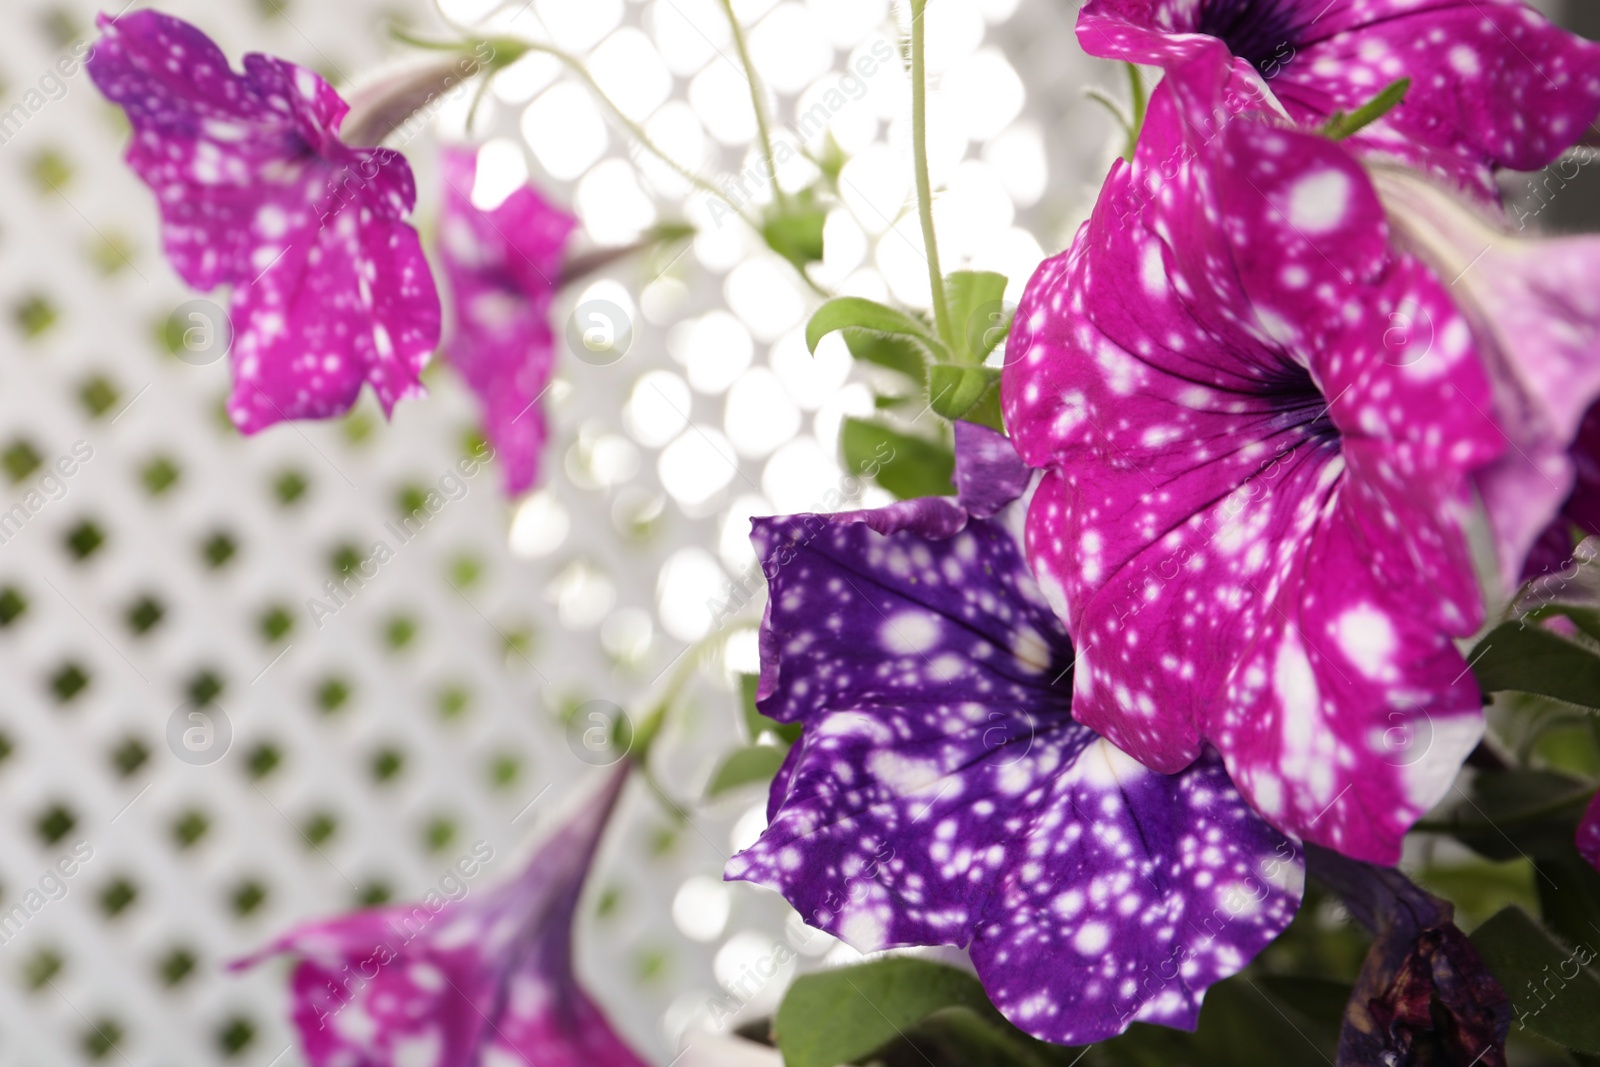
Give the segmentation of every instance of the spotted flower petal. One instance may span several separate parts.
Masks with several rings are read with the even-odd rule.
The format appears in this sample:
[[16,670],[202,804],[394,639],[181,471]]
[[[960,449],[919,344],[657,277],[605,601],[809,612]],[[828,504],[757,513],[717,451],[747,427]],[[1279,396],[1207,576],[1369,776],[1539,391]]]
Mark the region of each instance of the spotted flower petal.
[[1319,126],[1337,111],[1354,111],[1390,83],[1407,76],[1413,81],[1405,102],[1355,137],[1358,145],[1431,170],[1497,200],[1491,169],[1538,170],[1579,141],[1600,112],[1600,47],[1554,26],[1521,0],[1090,0],[1079,17],[1078,36],[1089,54],[1172,68],[1194,56],[1203,38],[1221,39],[1241,66],[1256,71],[1295,120]]
[[1024,494],[1034,473],[1020,458],[1007,438],[984,426],[959,420],[954,425],[956,445],[956,463],[954,478],[962,508],[975,517],[986,518],[996,514]]
[[1590,803],[1579,825],[1576,837],[1577,848],[1581,856],[1600,871],[1600,793],[1597,793]]
[[[1442,794],[1483,730],[1478,690],[1451,639],[1474,633],[1483,615],[1464,530],[1472,473],[1504,448],[1470,331],[1439,281],[1415,260],[1391,250],[1382,207],[1360,164],[1339,145],[1245,110],[1213,136],[1183,116],[1212,113],[1228,75],[1225,67],[1200,61],[1170,74],[1155,96],[1135,162],[1114,168],[1092,217],[1067,253],[1043,265],[1023,295],[1002,384],[1007,423],[1025,460],[1049,471],[1029,513],[1029,560],[1069,625],[1079,652],[1074,715],[1149,767],[1175,773],[1215,744],[1240,790],[1280,829],[1375,862],[1394,862],[1405,829]],[[1438,333],[1427,360],[1410,359],[1407,324],[1426,318]]]
[[866,951],[897,945],[965,945],[992,1000],[1017,1026],[1047,1041],[1082,1044],[1117,1034],[1137,1019],[1193,1029],[1206,986],[1240,969],[1287,925],[1299,903],[1304,871],[1296,848],[1248,809],[1213,752],[1175,777],[1149,772],[1071,717],[1072,646],[1029,575],[1016,537],[1001,518],[979,519],[946,499],[872,513],[757,519],[754,538],[771,590],[761,636],[764,669],[758,704],[762,713],[806,726],[772,786],[767,830],[727,865],[727,877],[764,884],[782,893],[807,921]]
[[490,211],[479,210],[470,200],[476,177],[476,152],[470,149],[445,149],[441,161],[445,187],[440,223],[440,256],[452,297],[453,326],[445,346],[446,355],[467,380],[482,404],[486,435],[504,464],[507,494],[518,494],[534,486],[547,428],[537,402],[549,384],[554,356],[554,339],[549,319],[550,304],[558,288],[567,242],[578,220],[546,202],[533,187],[522,187]]
[[348,108],[329,84],[309,70],[260,54],[245,56],[243,75],[232,70],[219,48],[192,25],[150,10],[99,20],[103,35],[87,64],[92,78],[108,99],[124,108],[134,131],[127,162],[157,196],[167,257],[184,281],[201,290],[232,285],[234,389],[227,410],[242,432],[253,433],[284,419],[329,417],[346,411],[369,382],[387,413],[400,399],[419,393],[418,375],[439,338],[439,301],[416,232],[402,220],[416,200],[411,170],[402,156],[387,149],[346,147],[337,134]]
[[[418,905],[380,908],[300,927],[235,967],[248,967],[271,955],[290,954],[298,959],[291,982],[294,1021],[312,1067],[473,1067],[496,1062],[537,1064],[541,1067],[643,1067],[643,1062],[614,1031],[598,1007],[576,983],[572,962],[572,922],[597,842],[628,773],[624,764],[609,780],[599,796],[544,843],[518,880],[476,898],[471,880],[457,882],[466,892],[451,902],[434,891]],[[474,849],[473,867],[494,857],[482,842]]]

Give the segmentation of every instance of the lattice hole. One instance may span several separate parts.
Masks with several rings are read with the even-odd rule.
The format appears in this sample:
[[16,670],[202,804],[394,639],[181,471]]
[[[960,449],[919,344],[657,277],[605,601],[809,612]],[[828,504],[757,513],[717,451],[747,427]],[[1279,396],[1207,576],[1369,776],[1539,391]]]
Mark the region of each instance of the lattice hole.
[[166,614],[166,609],[162,602],[152,595],[146,593],[129,605],[124,614],[124,620],[129,630],[137,637],[142,637],[161,624]]
[[67,661],[49,675],[48,685],[58,704],[67,705],[73,702],[90,686],[92,679],[87,669],[78,661]]
[[24,616],[28,608],[28,601],[21,591],[13,586],[8,585],[0,588],[0,629],[8,628]]
[[125,778],[130,777],[146,766],[150,756],[150,750],[138,737],[129,736],[113,748],[109,755],[109,762],[119,776]]
[[82,406],[91,418],[99,418],[115,407],[120,399],[120,392],[112,381],[102,374],[95,374],[84,380],[79,387],[77,396]]

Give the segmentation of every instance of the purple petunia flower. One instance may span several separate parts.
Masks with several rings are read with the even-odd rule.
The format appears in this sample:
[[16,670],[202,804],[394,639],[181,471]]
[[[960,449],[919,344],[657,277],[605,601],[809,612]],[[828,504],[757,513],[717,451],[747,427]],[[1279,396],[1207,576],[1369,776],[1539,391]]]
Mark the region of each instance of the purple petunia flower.
[[316,73],[259,53],[245,56],[243,75],[233,72],[221,50],[193,25],[149,10],[115,18],[99,17],[103,35],[87,65],[101,93],[124,109],[134,130],[126,160],[158,197],[166,256],[184,281],[202,291],[230,284],[235,384],[227,409],[238,428],[249,435],[284,419],[330,417],[346,411],[369,382],[387,414],[399,400],[421,393],[418,376],[439,338],[441,306],[416,232],[402,220],[416,201],[412,173],[403,156],[383,148],[348,148],[338,137],[348,106]]
[[1600,869],[1600,793],[1597,793],[1588,806],[1577,831],[1576,842],[1580,855],[1599,871]]
[[[448,901],[434,892],[422,904],[379,908],[301,927],[235,967],[248,967],[271,955],[290,953],[299,959],[292,976],[293,1015],[308,1061],[316,1067],[471,1067],[500,1062],[556,1067],[643,1067],[643,1060],[617,1035],[599,1008],[577,984],[572,963],[572,926],[581,891],[599,840],[628,774],[629,762],[612,771],[602,791],[537,850],[521,877],[476,899],[467,881],[466,895]],[[493,849],[479,842],[464,874],[493,858]]]
[[440,253],[454,308],[453,326],[444,349],[477,394],[483,409],[486,435],[505,465],[505,490],[512,495],[531,489],[537,478],[540,452],[548,434],[544,417],[536,405],[549,383],[554,359],[554,339],[549,320],[550,305],[559,286],[567,244],[578,220],[544,200],[532,186],[520,188],[494,209],[482,212],[471,201],[477,166],[475,149],[453,148],[442,152],[441,166],[446,187],[440,218]]
[[772,718],[805,726],[772,785],[765,833],[727,865],[726,875],[780,891],[805,920],[865,952],[900,945],[965,945],[993,1003],[1020,1028],[1047,1041],[1084,1044],[1117,1034],[1135,1020],[1194,1028],[1206,987],[1238,971],[1287,926],[1302,898],[1304,867],[1298,848],[1252,813],[1211,751],[1175,776],[1150,772],[1074,719],[1071,694],[1072,646],[1029,572],[1016,531],[1022,509],[994,510],[1026,485],[1027,473],[1001,437],[979,427],[957,423],[960,502],[933,497],[871,511],[755,520],[754,541],[769,580],[769,600],[760,634],[762,664],[758,708]]
[[1222,40],[1241,67],[1258,73],[1296,122],[1318,125],[1337,111],[1354,111],[1390,83],[1407,76],[1413,83],[1404,104],[1356,136],[1355,143],[1446,176],[1486,197],[1498,200],[1491,169],[1538,170],[1579,141],[1600,112],[1600,47],[1554,26],[1521,0],[1090,0],[1080,15],[1078,37],[1089,54],[1170,68],[1193,57],[1206,38]]
[[[1473,476],[1505,449],[1470,328],[1435,275],[1391,246],[1383,207],[1365,171],[1345,147],[1245,108],[1215,131],[1184,121],[1220,109],[1228,68],[1204,59],[1170,73],[1155,95],[1134,162],[1114,167],[1092,216],[1068,252],[1044,264],[1029,285],[1017,314],[1002,385],[1007,422],[1026,461],[1049,472],[1031,507],[1029,558],[1079,648],[1073,714],[1152,769],[1176,773],[1215,745],[1240,789],[1277,828],[1364,860],[1395,863],[1405,830],[1442,796],[1483,731],[1480,692],[1453,639],[1474,634],[1485,615],[1465,533]],[[1413,325],[1424,320],[1433,328],[1424,359]]]

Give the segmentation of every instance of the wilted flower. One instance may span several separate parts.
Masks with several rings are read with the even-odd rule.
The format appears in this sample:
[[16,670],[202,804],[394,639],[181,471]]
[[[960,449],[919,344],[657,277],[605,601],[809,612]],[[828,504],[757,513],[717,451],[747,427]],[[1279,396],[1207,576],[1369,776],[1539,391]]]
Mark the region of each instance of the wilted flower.
[[329,417],[346,411],[369,382],[387,414],[400,399],[420,393],[418,375],[439,340],[440,304],[417,233],[402,220],[416,201],[411,170],[402,155],[383,148],[350,148],[338,138],[348,105],[313,71],[258,53],[245,56],[243,74],[234,73],[220,49],[193,25],[150,10],[101,19],[102,36],[87,67],[102,92],[126,111],[134,132],[126,160],[158,196],[166,257],[189,285],[204,291],[230,284],[235,382],[227,411],[242,432],[253,433],[284,419]]
[[1358,145],[1442,174],[1488,198],[1497,198],[1492,169],[1538,170],[1579,141],[1600,111],[1600,47],[1556,27],[1521,0],[1178,0],[1089,0],[1079,17],[1078,37],[1089,54],[1170,68],[1191,59],[1209,37],[1225,43],[1239,67],[1256,72],[1296,122],[1318,126],[1337,111],[1354,112],[1387,85],[1405,76],[1412,82],[1402,105],[1355,136]]
[[1453,905],[1420,889],[1398,870],[1369,866],[1309,845],[1307,861],[1315,879],[1337,892],[1352,916],[1374,936],[1352,992],[1340,1034],[1339,1064],[1464,1064],[1506,1067],[1505,1044],[1512,1013],[1510,1003],[1471,940],[1453,923]]
[[1026,483],[1026,473],[1003,440],[979,427],[957,424],[963,502],[931,497],[864,512],[757,519],[753,537],[769,583],[758,707],[769,717],[805,726],[771,787],[766,830],[755,844],[729,861],[726,876],[774,887],[811,923],[865,952],[898,945],[965,945],[994,1005],[1027,1033],[1062,1044],[1098,1041],[1141,1021],[1193,1028],[1207,986],[1238,971],[1287,925],[1301,901],[1304,862],[1295,846],[1257,817],[1233,787],[1216,753],[1207,752],[1176,776],[1150,772],[1073,718],[1073,647],[1027,569],[1011,515],[988,516]]
[[316,1067],[475,1067],[498,1062],[556,1067],[643,1067],[643,1062],[615,1032],[598,1007],[577,984],[572,961],[573,920],[597,844],[630,769],[626,761],[611,773],[602,791],[538,848],[521,877],[477,899],[468,892],[451,901],[435,893],[421,904],[378,908],[300,927],[235,967],[250,966],[269,956],[286,953],[298,958],[292,979],[293,1015],[307,1059]]
[[477,172],[476,151],[453,147],[442,152],[441,165],[445,186],[440,222],[440,256],[452,299],[453,323],[444,352],[478,395],[484,414],[485,434],[504,464],[506,493],[515,495],[532,487],[537,479],[540,453],[547,436],[546,420],[537,405],[550,380],[554,357],[554,338],[549,319],[550,306],[560,283],[568,240],[578,220],[550,204],[530,185],[518,189],[492,210],[479,210],[471,199]]
[[[1172,71],[1155,94],[1134,162],[1114,167],[1092,216],[1068,252],[1045,264],[1030,283],[1016,317],[1003,382],[1006,421],[1025,460],[1049,471],[1031,506],[1029,559],[1078,646],[1074,715],[1144,764],[1174,774],[1215,745],[1239,788],[1277,828],[1372,862],[1394,863],[1405,830],[1442,796],[1483,731],[1480,692],[1453,640],[1474,634],[1485,615],[1466,536],[1473,475],[1505,448],[1470,329],[1442,283],[1414,258],[1392,249],[1381,203],[1365,170],[1343,146],[1247,109],[1210,136],[1187,118],[1215,113],[1230,71],[1204,59]],[[1411,334],[1397,323],[1431,322],[1435,339],[1425,358],[1413,358]]]

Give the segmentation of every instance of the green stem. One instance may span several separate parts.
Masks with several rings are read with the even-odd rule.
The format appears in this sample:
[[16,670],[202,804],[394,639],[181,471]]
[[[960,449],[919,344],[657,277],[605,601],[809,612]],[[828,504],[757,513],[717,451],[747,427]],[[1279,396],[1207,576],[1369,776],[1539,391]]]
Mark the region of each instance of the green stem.
[[764,93],[749,53],[747,41],[742,27],[732,7],[732,0],[721,0],[744,71],[749,88],[760,140],[771,175],[774,199],[781,211],[787,212],[788,206],[787,198],[778,181],[776,169],[777,165],[766,108]]
[[932,213],[932,192],[927,149],[927,113],[925,57],[925,31],[923,23],[927,0],[910,0],[911,21],[912,132],[918,208],[929,270],[936,329],[942,341],[953,351],[955,347],[955,336],[940,264]]
[[1132,112],[1128,145],[1125,157],[1131,162],[1136,151],[1138,141],[1147,112],[1148,98],[1143,81],[1142,73],[1136,64],[1126,63],[1132,99]]
[[671,710],[694,675],[706,653],[717,644],[737,632],[758,626],[757,620],[747,618],[736,620],[717,629],[698,641],[683,653],[677,666],[658,699],[654,701],[650,711],[643,717],[637,735],[642,741],[633,754],[642,765],[648,761],[649,752]]
[[[521,42],[528,50],[550,55],[568,67],[604,105],[618,123],[641,145],[696,188],[707,194],[728,203],[726,194],[708,181],[683,166],[655,144],[638,124],[631,119],[608,97],[578,58],[554,46],[532,42]],[[737,206],[730,203],[739,217],[759,232],[761,226]]]

